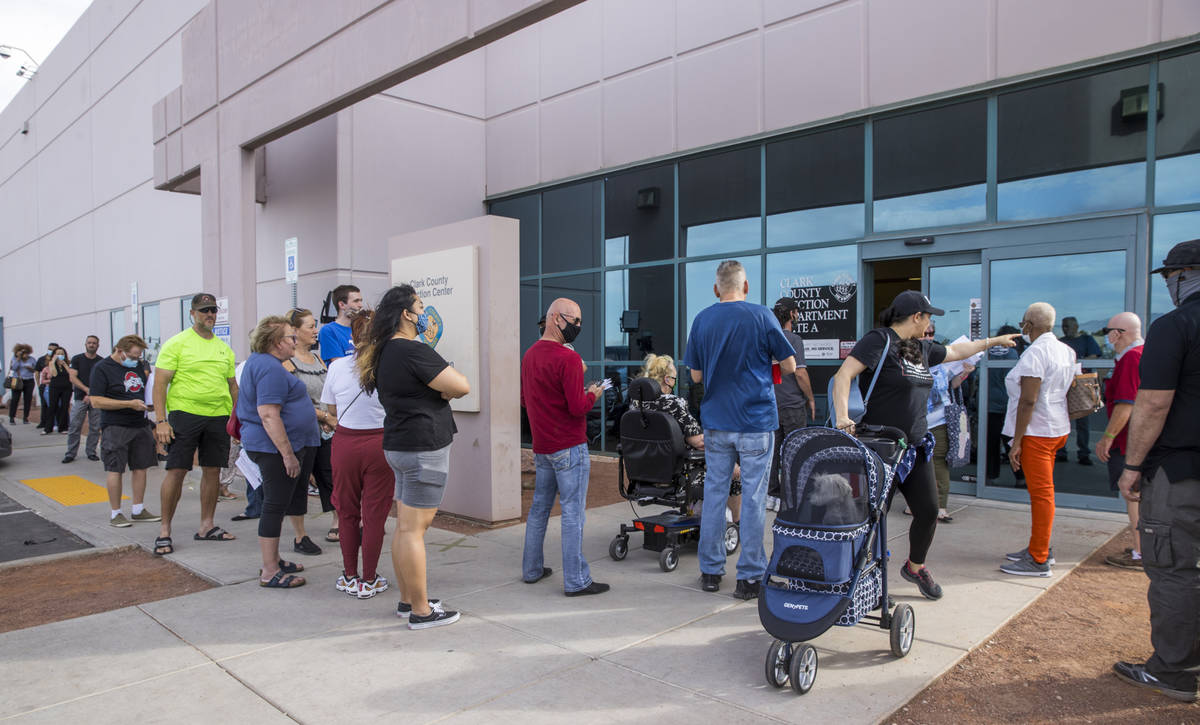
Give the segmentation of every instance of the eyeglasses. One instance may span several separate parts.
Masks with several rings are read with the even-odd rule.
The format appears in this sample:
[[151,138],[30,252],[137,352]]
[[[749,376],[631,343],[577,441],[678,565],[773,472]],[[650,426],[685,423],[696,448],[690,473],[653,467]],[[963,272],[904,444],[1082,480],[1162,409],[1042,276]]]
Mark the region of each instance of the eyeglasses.
[[207,306],[209,307],[198,308],[198,311],[203,313],[214,314],[219,310],[216,306]]
[[565,314],[559,313],[559,316],[565,321],[570,324],[577,325],[581,324],[583,318],[579,317],[576,317],[573,319],[566,316]]
[[1103,327],[1100,331],[1102,335],[1107,335],[1111,332],[1125,333],[1126,329],[1121,328],[1117,328]]
[[664,376],[664,381],[676,381],[677,377],[673,375],[666,375],[668,376]]
[[291,340],[294,344],[298,342],[298,338],[297,335],[293,334],[291,335],[285,335],[282,339]]

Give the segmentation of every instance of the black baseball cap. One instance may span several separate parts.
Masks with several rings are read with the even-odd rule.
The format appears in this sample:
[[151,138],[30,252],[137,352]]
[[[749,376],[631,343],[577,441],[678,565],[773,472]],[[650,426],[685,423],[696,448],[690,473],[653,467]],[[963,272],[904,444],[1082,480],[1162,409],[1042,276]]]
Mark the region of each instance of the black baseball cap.
[[933,306],[926,296],[915,290],[906,290],[897,295],[891,305],[893,312],[899,317],[906,317],[918,313],[925,313],[933,315],[945,315],[945,310]]
[[207,307],[216,307],[217,305],[215,297],[208,293],[199,293],[192,298],[191,309],[195,310]]
[[778,299],[774,306],[774,310],[780,312],[790,312],[798,309],[798,304],[795,298],[789,296],[785,296]]
[[1200,238],[1182,242],[1172,247],[1160,267],[1151,271],[1151,275],[1170,270],[1191,267],[1200,267]]

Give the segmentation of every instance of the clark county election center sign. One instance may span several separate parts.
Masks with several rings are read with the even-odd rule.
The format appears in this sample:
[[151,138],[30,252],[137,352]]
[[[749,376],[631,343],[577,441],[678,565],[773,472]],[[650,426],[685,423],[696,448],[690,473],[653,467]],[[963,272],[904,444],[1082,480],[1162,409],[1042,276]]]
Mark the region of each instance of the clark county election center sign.
[[477,246],[464,246],[446,250],[392,260],[391,276],[393,285],[410,284],[424,303],[429,319],[428,328],[417,338],[431,347],[452,366],[467,377],[471,388],[470,394],[450,401],[451,410],[463,412],[480,412],[479,381],[480,346],[479,342]]

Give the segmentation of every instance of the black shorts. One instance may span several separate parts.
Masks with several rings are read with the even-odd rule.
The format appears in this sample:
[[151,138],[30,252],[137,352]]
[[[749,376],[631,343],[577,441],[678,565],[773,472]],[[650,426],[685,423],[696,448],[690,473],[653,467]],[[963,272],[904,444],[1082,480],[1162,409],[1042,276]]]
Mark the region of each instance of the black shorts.
[[191,470],[196,452],[199,449],[199,465],[203,468],[219,468],[227,466],[230,443],[230,438],[226,430],[228,416],[204,416],[191,414],[183,411],[169,411],[168,421],[174,433],[174,439],[168,446],[166,465],[167,470],[176,469]]
[[101,454],[104,470],[108,472],[124,473],[127,467],[134,471],[157,467],[157,460],[153,433],[148,425],[133,427],[111,425],[104,428],[101,443]]
[[1110,458],[1107,464],[1107,469],[1110,487],[1111,491],[1119,491],[1119,480],[1124,471],[1125,462],[1125,458],[1124,454],[1119,453],[1115,447],[1111,447],[1109,452]]

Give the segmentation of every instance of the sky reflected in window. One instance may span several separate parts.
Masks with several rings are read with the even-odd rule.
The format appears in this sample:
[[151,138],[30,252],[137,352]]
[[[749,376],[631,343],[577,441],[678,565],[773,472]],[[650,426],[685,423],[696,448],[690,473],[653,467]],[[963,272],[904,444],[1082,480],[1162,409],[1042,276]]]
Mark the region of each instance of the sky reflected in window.
[[699,256],[761,248],[761,217],[754,216],[686,227],[684,231],[686,238],[684,246],[689,256]]
[[[1153,224],[1153,241],[1149,268],[1154,269],[1160,266],[1171,248],[1178,243],[1197,238],[1200,234],[1200,211],[1178,213],[1154,216]],[[1151,275],[1149,282],[1150,297],[1150,317],[1152,321],[1174,308],[1165,284],[1161,275]]]
[[880,232],[941,226],[949,226],[986,220],[986,184],[979,184],[962,187],[874,201],[874,231]]
[[1078,320],[1080,330],[1093,333],[1105,326],[1112,315],[1125,309],[1126,261],[1124,251],[1101,252],[999,260],[991,262],[990,307],[989,323],[992,335],[998,334],[998,329],[1004,325],[1018,326],[1029,304],[1039,301],[1050,303],[1056,310],[1056,334],[1061,334],[1057,325],[1064,317],[1073,316]]
[[864,231],[864,203],[854,203],[842,205],[785,212],[767,216],[767,246],[774,247],[808,244],[856,238],[862,236]]
[[1143,205],[1145,200],[1146,170],[1145,162],[1136,162],[1001,183],[998,187],[998,216],[1000,220],[1019,220],[1054,217],[1089,212],[1128,208]]
[[1155,203],[1159,206],[1164,206],[1200,202],[1200,153],[1156,160],[1155,183]]

